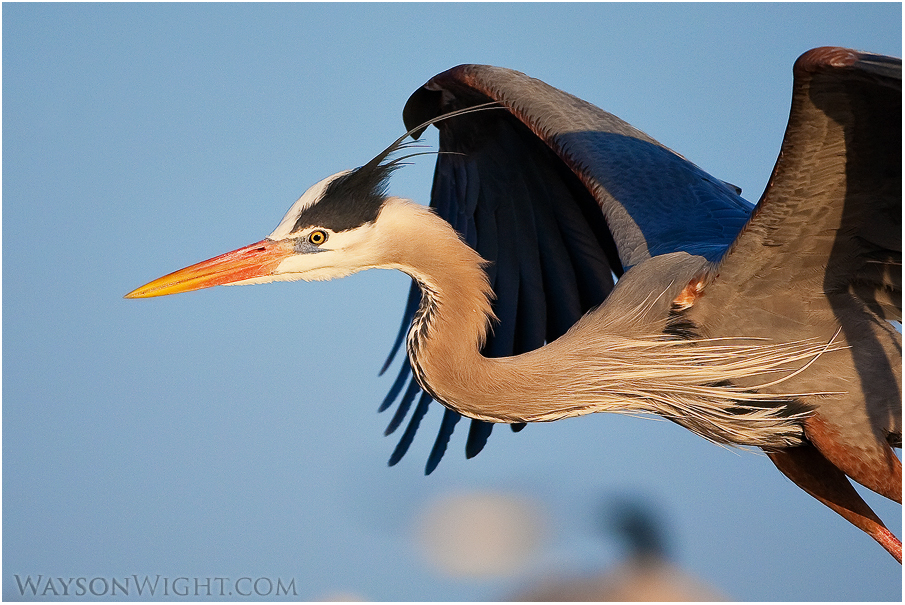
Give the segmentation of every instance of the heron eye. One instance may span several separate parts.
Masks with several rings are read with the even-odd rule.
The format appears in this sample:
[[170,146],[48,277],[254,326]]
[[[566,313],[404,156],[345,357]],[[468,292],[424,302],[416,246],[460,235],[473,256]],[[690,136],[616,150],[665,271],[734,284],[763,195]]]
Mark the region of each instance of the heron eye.
[[308,241],[312,244],[318,246],[322,245],[326,241],[328,236],[326,232],[322,230],[313,230],[308,236]]

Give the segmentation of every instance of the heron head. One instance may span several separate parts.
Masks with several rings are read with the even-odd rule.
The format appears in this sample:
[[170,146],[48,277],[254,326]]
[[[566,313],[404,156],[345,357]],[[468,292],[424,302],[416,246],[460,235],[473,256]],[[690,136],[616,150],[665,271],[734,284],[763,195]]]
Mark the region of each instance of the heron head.
[[252,284],[276,281],[311,280],[326,280],[345,276],[364,269],[381,266],[381,247],[378,240],[377,220],[387,199],[385,190],[388,177],[397,164],[373,161],[363,167],[332,175],[309,188],[292,206],[274,231],[263,240],[190,266],[155,280],[127,294],[125,298],[145,298],[185,292],[220,285]]
[[392,203],[396,198],[387,198],[386,190],[389,177],[406,159],[432,152],[416,152],[401,156],[397,154],[415,143],[404,141],[410,136],[417,137],[430,124],[465,114],[502,107],[490,102],[436,116],[412,128],[361,168],[338,173],[320,181],[310,188],[294,203],[276,229],[264,240],[190,266],[155,280],[127,294],[125,298],[145,298],[185,292],[220,285],[253,284],[275,281],[326,280],[345,276],[361,270],[377,267],[402,268],[387,255],[395,246],[384,235],[395,227],[381,228],[380,217],[387,208],[408,208],[409,212],[384,212],[394,216],[383,221],[410,232],[435,217],[424,209],[411,211],[417,205]]

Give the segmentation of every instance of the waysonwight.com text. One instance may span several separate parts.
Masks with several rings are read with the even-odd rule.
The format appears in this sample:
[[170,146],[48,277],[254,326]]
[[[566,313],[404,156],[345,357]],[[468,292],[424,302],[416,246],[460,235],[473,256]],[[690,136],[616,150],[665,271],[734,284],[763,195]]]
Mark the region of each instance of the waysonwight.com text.
[[234,580],[228,577],[170,577],[158,575],[152,576],[135,574],[121,577],[56,577],[40,575],[22,575],[14,574],[20,596],[57,598],[90,596],[125,597],[135,596],[151,598],[172,596],[183,597],[272,597],[297,596],[294,578],[287,580],[262,577],[255,578],[243,577]]

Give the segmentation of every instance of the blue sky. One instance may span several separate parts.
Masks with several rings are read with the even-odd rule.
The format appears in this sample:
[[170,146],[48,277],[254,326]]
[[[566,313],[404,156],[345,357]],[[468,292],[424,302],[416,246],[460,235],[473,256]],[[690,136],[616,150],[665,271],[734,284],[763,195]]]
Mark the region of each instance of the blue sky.
[[[600,502],[620,493],[655,505],[670,525],[676,563],[734,598],[750,600],[901,600],[901,569],[880,547],[787,481],[763,455],[717,447],[670,423],[600,414],[527,428],[517,435],[499,428],[478,458],[464,460],[464,422],[437,471],[428,478],[421,473],[441,414],[434,406],[406,458],[393,469],[385,466],[396,440],[381,436],[388,419],[375,411],[393,378],[376,376],[397,329],[409,281],[403,274],[375,270],[335,282],[222,288],[146,301],[122,300],[124,293],[164,273],[260,239],[272,230],[299,193],[328,174],[363,164],[403,132],[401,109],[409,94],[434,74],[460,63],[485,63],[518,69],[613,112],[756,200],[770,175],[788,115],[793,61],[809,47],[839,45],[902,56],[900,4],[692,5],[536,4],[139,5],[3,4],[3,598],[21,598],[15,576],[116,579],[137,576],[294,579],[298,599],[344,594],[379,600],[482,600],[503,598],[544,574],[587,573],[615,563],[620,548],[598,533]],[[549,530],[526,565],[507,577],[449,578],[423,558],[412,535],[426,506],[462,491],[493,491],[531,500],[548,520]],[[394,175],[391,192],[427,203],[433,162],[428,156]],[[900,536],[901,508],[872,496],[868,501]]]

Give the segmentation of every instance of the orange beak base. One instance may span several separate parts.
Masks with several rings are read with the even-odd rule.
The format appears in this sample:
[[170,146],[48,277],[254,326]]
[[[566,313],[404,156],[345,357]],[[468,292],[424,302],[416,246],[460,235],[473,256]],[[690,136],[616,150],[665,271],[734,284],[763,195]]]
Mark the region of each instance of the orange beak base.
[[249,279],[271,275],[282,260],[294,254],[293,244],[289,242],[280,242],[265,239],[261,241],[193,265],[155,280],[127,294],[124,298],[147,298],[197,290],[214,286],[232,284]]

